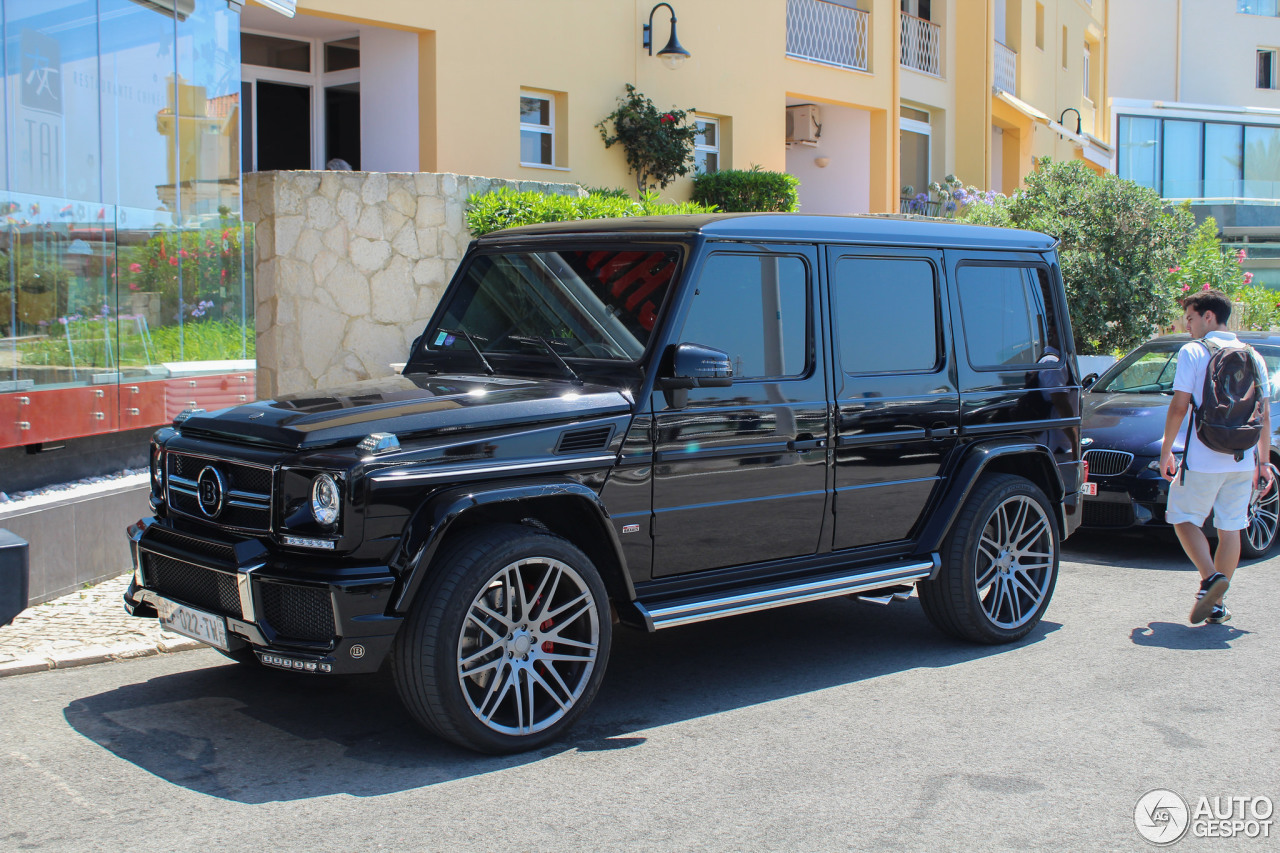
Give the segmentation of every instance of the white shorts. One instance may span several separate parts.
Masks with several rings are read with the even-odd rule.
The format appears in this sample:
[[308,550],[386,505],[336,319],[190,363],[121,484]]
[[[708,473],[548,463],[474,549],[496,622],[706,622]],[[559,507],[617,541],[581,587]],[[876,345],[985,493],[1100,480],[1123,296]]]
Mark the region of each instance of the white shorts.
[[1240,530],[1247,527],[1249,504],[1255,475],[1253,471],[1214,473],[1186,470],[1184,484],[1181,472],[1170,485],[1165,518],[1169,524],[1189,522],[1201,527],[1212,509],[1214,516],[1214,528],[1221,530]]

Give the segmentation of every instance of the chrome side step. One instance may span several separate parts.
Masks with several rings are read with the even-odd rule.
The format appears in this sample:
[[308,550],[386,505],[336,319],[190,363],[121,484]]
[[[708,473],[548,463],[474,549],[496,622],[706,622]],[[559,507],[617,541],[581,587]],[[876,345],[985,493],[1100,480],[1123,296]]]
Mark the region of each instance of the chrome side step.
[[883,605],[888,605],[894,601],[904,601],[910,598],[914,591],[914,585],[903,585],[877,590],[863,594],[857,594],[850,596],[856,600]]
[[870,592],[901,584],[911,584],[934,574],[940,563],[936,553],[930,560],[889,564],[875,569],[824,575],[811,580],[791,581],[775,586],[758,586],[743,591],[726,594],[721,592],[709,596],[688,598],[652,605],[637,600],[635,604],[649,631],[832,597],[855,594],[864,591]]

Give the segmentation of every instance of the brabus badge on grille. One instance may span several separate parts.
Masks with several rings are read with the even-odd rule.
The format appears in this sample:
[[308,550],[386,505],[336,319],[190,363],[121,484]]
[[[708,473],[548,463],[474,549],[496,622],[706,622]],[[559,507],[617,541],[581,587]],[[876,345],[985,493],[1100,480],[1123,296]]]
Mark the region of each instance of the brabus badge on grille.
[[210,518],[217,518],[223,507],[225,491],[225,485],[221,475],[213,466],[206,466],[200,473],[197,480],[198,499],[200,507],[203,513]]

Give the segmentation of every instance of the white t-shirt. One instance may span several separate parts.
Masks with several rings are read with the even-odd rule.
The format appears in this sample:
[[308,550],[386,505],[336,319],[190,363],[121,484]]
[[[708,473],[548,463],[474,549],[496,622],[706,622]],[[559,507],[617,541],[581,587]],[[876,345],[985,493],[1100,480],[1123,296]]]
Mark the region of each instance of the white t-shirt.
[[[1173,391],[1183,391],[1191,394],[1193,407],[1200,402],[1207,367],[1210,357],[1209,351],[1199,341],[1191,341],[1183,346],[1179,351],[1173,387]],[[1204,446],[1193,428],[1190,434],[1190,443],[1185,461],[1188,470],[1209,473],[1221,473],[1237,471],[1252,471],[1256,465],[1256,452],[1246,452],[1240,461],[1236,461],[1233,455],[1212,450]],[[1269,400],[1270,392],[1266,365],[1256,351],[1253,352],[1262,400]],[[1220,341],[1224,347],[1245,347],[1232,332],[1220,331],[1211,331],[1205,337]],[[1187,432],[1187,423],[1185,419],[1180,428],[1180,435],[1185,436]]]

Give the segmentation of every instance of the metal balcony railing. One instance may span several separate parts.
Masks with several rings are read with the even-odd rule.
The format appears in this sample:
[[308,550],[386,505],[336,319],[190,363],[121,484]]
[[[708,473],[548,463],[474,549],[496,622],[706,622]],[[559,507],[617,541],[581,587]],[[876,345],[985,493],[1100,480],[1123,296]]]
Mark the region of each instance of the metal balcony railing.
[[1017,53],[1002,43],[996,40],[994,55],[994,69],[993,88],[1017,96]]
[[787,34],[786,51],[788,56],[855,70],[867,70],[869,13],[823,0],[787,0]]
[[935,76],[941,76],[941,27],[927,20],[906,14],[901,14],[901,65]]

